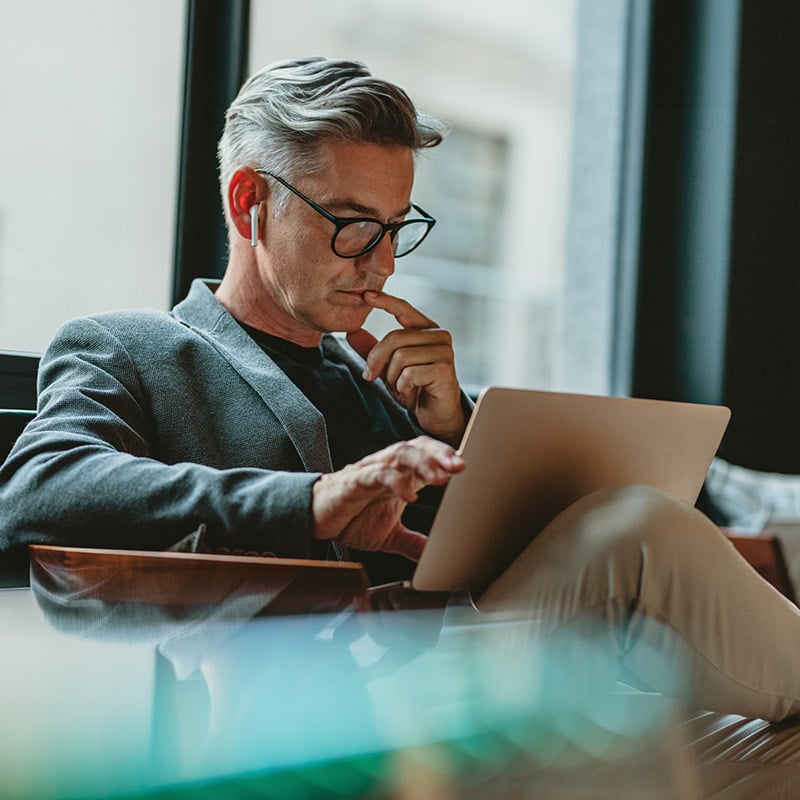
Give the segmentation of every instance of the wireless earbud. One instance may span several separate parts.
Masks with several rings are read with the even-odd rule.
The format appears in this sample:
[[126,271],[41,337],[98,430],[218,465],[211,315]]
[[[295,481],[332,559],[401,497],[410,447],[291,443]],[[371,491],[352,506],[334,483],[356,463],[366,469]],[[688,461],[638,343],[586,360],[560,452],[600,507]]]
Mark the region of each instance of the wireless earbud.
[[259,204],[255,204],[250,207],[249,211],[251,223],[251,246],[254,248],[258,246],[259,236],[258,214],[259,210]]

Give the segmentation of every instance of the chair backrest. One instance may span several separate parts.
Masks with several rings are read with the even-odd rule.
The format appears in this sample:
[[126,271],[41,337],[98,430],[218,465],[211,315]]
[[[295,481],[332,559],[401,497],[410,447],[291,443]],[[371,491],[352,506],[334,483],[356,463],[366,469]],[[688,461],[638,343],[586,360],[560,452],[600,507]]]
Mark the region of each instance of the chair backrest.
[[23,409],[36,407],[36,382],[40,358],[37,354],[0,351],[0,408],[16,408]]
[[[0,588],[22,587],[29,585],[29,562],[27,548],[21,548],[17,550],[0,553]],[[11,409],[0,409],[0,464],[4,461],[18,437],[27,423],[35,416],[35,412],[31,410]]]
[[29,421],[35,416],[35,412],[31,410],[15,409],[0,409],[0,462],[4,461],[20,434]]

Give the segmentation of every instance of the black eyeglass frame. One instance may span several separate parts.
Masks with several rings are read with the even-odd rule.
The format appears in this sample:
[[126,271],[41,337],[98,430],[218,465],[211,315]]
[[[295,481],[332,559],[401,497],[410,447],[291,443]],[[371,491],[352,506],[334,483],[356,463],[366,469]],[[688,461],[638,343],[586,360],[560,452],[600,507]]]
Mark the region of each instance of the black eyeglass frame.
[[[271,177],[288,189],[334,225],[335,229],[330,242],[331,249],[338,257],[351,259],[360,257],[377,247],[388,232],[393,243],[399,231],[410,224],[427,223],[427,229],[420,239],[411,248],[400,254],[394,254],[397,259],[414,251],[427,237],[437,220],[417,204],[411,203],[412,208],[422,216],[418,218],[408,219],[397,222],[384,223],[373,217],[339,217],[328,211],[305,195],[284,179],[268,170],[256,169],[257,173]],[[366,222],[375,223],[381,227],[380,233],[375,236],[367,246],[357,253],[350,255],[344,255],[336,250],[336,240],[341,230],[350,225]]]

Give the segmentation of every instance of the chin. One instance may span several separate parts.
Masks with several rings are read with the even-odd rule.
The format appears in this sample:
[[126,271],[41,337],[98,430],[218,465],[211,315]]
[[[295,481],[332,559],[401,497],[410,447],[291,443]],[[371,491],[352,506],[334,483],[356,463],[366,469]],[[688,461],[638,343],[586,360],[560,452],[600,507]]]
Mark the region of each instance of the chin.
[[326,331],[330,333],[348,333],[356,331],[363,327],[371,309],[366,310],[368,311],[349,314],[339,314],[332,324]]

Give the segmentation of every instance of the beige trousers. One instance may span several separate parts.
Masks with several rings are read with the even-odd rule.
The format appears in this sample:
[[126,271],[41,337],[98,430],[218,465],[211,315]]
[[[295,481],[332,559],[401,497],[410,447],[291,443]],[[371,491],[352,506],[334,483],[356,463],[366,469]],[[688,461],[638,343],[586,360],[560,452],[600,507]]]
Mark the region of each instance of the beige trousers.
[[480,611],[537,620],[543,631],[594,629],[602,618],[623,667],[641,687],[658,691],[683,693],[681,700],[695,708],[775,721],[800,712],[800,611],[754,571],[713,523],[693,508],[648,487],[630,487],[591,494],[559,515],[475,602]]
[[[684,707],[704,710],[690,715],[679,730],[690,769],[682,788],[668,786],[665,797],[713,797],[717,800],[775,800],[800,796],[800,611],[754,571],[713,523],[697,511],[654,490],[641,486],[590,494],[556,518],[475,602],[481,611],[504,618],[536,620],[538,636],[549,637],[565,631],[596,638],[599,628],[616,660],[639,687],[676,696]],[[580,657],[568,661],[572,670],[586,669],[585,683],[591,686],[593,665]],[[675,764],[676,751],[670,750],[661,758],[665,765]],[[576,675],[564,674],[562,683],[568,684]]]

